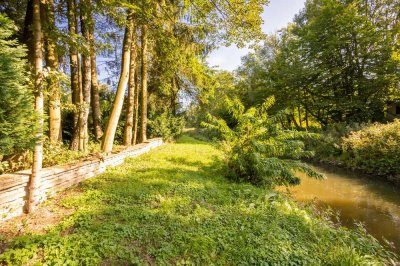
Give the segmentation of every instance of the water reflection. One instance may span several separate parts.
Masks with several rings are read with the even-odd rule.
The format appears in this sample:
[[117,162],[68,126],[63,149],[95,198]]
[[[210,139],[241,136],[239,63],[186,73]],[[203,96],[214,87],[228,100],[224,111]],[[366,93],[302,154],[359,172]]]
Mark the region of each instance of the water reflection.
[[400,189],[393,186],[385,182],[374,180],[348,170],[336,168],[328,167],[315,166],[316,170],[325,174],[327,180],[315,180],[302,176],[302,184],[288,190],[297,201],[306,202],[316,200],[317,206],[329,206],[340,213],[340,220],[342,224],[348,227],[355,227],[355,222],[362,222],[365,226],[367,231],[378,239],[382,241],[384,238],[392,242],[398,252],[400,247]]

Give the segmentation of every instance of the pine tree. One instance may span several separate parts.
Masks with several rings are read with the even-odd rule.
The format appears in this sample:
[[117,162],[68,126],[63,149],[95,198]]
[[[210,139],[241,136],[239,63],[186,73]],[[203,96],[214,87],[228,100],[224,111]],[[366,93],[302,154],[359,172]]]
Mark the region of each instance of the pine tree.
[[32,147],[34,143],[35,119],[33,104],[33,95],[31,90],[29,90],[26,77],[27,76],[25,64],[26,49],[15,40],[9,38],[14,34],[15,28],[11,20],[0,13],[0,155],[9,155],[20,152],[24,150]]

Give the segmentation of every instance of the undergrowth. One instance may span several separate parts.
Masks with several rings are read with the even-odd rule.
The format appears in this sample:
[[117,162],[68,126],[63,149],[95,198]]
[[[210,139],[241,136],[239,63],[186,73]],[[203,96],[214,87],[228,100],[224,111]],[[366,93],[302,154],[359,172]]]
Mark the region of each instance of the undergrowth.
[[18,237],[7,243],[8,248],[0,257],[0,263],[12,265],[143,265],[150,264],[205,265],[384,265],[395,259],[395,255],[383,249],[375,239],[361,231],[353,231],[343,228],[336,228],[327,218],[313,216],[310,211],[297,207],[292,201],[272,191],[241,183],[233,183],[225,179],[221,151],[204,142],[183,135],[177,143],[165,145],[141,157],[129,159],[125,164],[81,184],[82,193],[77,196],[66,196],[61,202],[62,206],[76,209],[75,213],[44,234],[35,234]]
[[308,143],[309,148],[316,151],[315,159],[324,162],[341,165],[364,172],[378,178],[386,179],[400,186],[400,156],[397,155],[400,148],[400,120],[397,119],[390,123],[384,124],[375,123],[373,124],[362,124],[346,125],[338,124],[333,126],[322,133],[322,137]]
[[[89,147],[87,152],[77,151],[70,150],[69,146],[61,143],[53,144],[52,145],[47,139],[44,143],[43,152],[43,167],[49,167],[57,165],[61,165],[69,163],[72,163],[88,159],[94,156],[98,156],[101,152],[101,147],[100,143],[90,143]],[[28,169],[32,167],[32,162],[33,158],[32,151],[28,151],[21,153],[11,157],[3,161],[0,154],[0,174],[15,172],[21,170]],[[122,150],[127,147],[120,145],[114,145],[113,152],[117,152]]]

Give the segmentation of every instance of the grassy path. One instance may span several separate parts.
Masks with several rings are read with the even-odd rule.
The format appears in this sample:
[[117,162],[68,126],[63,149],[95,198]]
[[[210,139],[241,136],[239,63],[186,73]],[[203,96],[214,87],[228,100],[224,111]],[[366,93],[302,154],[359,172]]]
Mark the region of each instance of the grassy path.
[[63,208],[76,209],[73,213],[47,232],[40,234],[28,234],[14,239],[0,258],[3,264],[24,265],[28,264],[69,265],[151,265],[155,264],[236,265],[241,264],[268,265],[345,265],[382,264],[384,253],[376,242],[362,235],[342,229],[335,229],[326,222],[312,217],[306,211],[299,209],[291,202],[271,192],[245,184],[232,184],[224,178],[220,151],[211,145],[184,136],[177,143],[166,145],[138,158],[130,159],[124,164],[80,185],[80,193],[66,193],[58,205]]

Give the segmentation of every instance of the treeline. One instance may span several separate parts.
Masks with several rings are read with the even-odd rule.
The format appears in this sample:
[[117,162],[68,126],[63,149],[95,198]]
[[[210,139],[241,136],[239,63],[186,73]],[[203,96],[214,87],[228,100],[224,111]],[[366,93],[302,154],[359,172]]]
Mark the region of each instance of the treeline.
[[284,121],[287,126],[293,126],[297,128],[322,127],[337,123],[346,123],[378,121],[387,121],[387,108],[389,104],[399,104],[400,88],[399,82],[400,78],[399,38],[400,28],[400,2],[393,0],[352,0],[348,1],[328,0],[308,0],[305,7],[286,28],[269,37],[265,44],[254,52],[243,58],[242,66],[237,70],[238,88],[245,103],[249,106],[260,104],[263,100],[272,95],[276,97],[275,110],[287,109],[288,113],[288,121]]
[[[234,43],[242,45],[249,40],[260,40],[263,36],[260,27],[262,21],[260,16],[267,1],[238,2],[234,1],[179,1],[81,0],[13,0],[0,3],[0,36],[1,40],[0,75],[1,97],[0,124],[0,152],[3,163],[34,147],[32,165],[31,192],[39,184],[43,158],[43,144],[50,150],[58,145],[68,146],[70,150],[88,154],[91,143],[101,143],[101,152],[110,153],[117,135],[118,142],[127,146],[146,141],[152,121],[154,126],[174,127],[183,123],[171,121],[181,114],[179,96],[187,91],[200,90],[211,73],[204,62],[205,55],[218,45]],[[161,130],[153,129],[154,135]]]

